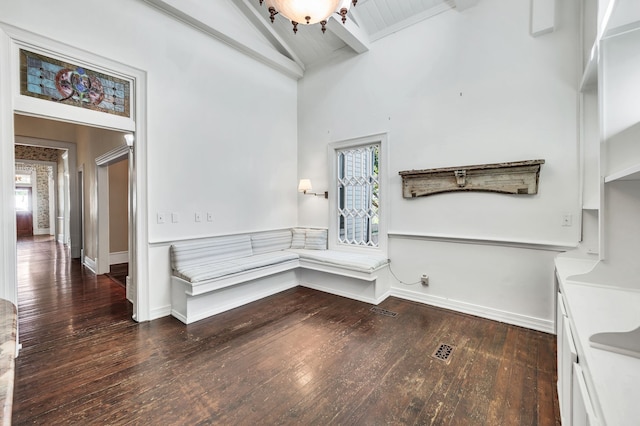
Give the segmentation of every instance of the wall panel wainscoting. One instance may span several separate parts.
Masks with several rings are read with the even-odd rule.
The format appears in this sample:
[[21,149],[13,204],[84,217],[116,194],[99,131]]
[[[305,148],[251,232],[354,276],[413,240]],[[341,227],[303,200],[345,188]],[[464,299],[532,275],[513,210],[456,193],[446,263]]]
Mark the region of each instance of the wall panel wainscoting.
[[29,239],[19,242],[19,317],[22,348],[17,364],[13,418],[16,424],[466,424],[543,425],[560,424],[557,404],[554,336],[392,297],[373,310],[369,304],[301,287],[295,288],[186,326],[172,316],[135,324],[123,287],[104,276],[96,276],[78,262],[69,260],[63,247],[52,240]]

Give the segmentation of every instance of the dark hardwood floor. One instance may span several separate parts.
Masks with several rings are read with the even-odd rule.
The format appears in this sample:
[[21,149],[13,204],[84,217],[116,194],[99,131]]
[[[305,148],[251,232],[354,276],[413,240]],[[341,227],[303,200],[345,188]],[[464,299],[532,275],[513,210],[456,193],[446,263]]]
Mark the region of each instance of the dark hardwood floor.
[[126,278],[128,275],[128,263],[123,263],[121,264],[116,264],[110,265],[110,270],[108,274],[106,274],[108,277],[115,281],[122,286],[126,286]]
[[[131,320],[132,309],[124,294],[124,288],[107,277],[93,275],[76,261],[70,261],[64,248],[50,240],[36,237],[19,241],[19,322],[22,350],[17,360],[13,415],[14,424],[170,424],[183,425],[226,424],[232,425],[269,424],[351,424],[362,425],[393,424],[542,425],[559,424],[555,379],[555,349],[554,336],[393,298],[386,300],[380,307],[397,313],[396,318],[371,312],[367,304],[303,288],[294,289],[188,326],[170,317],[139,324]],[[448,364],[431,356],[441,342],[455,347]]]

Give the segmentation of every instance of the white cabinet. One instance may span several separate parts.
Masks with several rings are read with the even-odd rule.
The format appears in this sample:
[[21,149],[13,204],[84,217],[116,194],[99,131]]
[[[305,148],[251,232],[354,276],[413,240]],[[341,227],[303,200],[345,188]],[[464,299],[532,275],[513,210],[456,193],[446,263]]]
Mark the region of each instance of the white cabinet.
[[572,367],[573,368],[572,381],[572,411],[571,424],[577,426],[593,426],[600,425],[595,415],[594,409],[587,388],[582,369],[578,363],[574,363]]
[[567,319],[565,317],[563,339],[561,343],[562,347],[562,357],[561,362],[562,368],[562,372],[558,371],[559,377],[562,373],[561,381],[562,385],[562,394],[559,394],[559,398],[562,398],[561,409],[561,413],[564,425],[572,425],[573,411],[573,402],[574,397],[573,380],[573,366],[578,364],[578,360],[577,351],[573,339],[573,334]]
[[563,425],[571,425],[572,414],[573,386],[573,365],[578,362],[577,351],[573,340],[573,336],[566,313],[563,301],[562,294],[558,292],[557,332],[557,356],[558,394],[561,419]]
[[[583,392],[576,384],[576,380],[584,380],[581,369],[578,363],[578,352],[574,340],[573,333],[564,303],[562,293],[558,292],[557,313],[557,347],[558,391],[558,395],[562,426],[581,426],[586,424],[595,425],[595,415],[591,418],[590,423],[584,423],[586,410],[586,406],[590,407],[591,413],[593,413],[592,404],[589,398],[588,392]],[[576,378],[576,371],[580,373],[581,378]]]
[[[586,273],[597,264],[597,259],[585,260],[559,257],[556,261],[556,270],[555,277],[557,292],[556,323],[557,345],[557,375],[558,379],[557,386],[561,421],[564,426],[582,425],[584,406],[594,406],[589,399],[589,393],[576,394],[580,391],[576,386],[575,372],[579,362],[578,350],[567,303],[563,294],[564,284],[570,275]],[[591,424],[596,424],[593,417]]]
[[[614,286],[593,278],[603,270],[601,261],[566,258],[561,255],[556,260],[556,274],[558,282],[557,330],[558,338],[558,394],[562,425],[637,426],[640,416],[640,359],[592,346],[589,338],[595,334],[615,330],[624,331],[634,329],[640,321],[640,290]],[[601,275],[602,279],[610,275]]]

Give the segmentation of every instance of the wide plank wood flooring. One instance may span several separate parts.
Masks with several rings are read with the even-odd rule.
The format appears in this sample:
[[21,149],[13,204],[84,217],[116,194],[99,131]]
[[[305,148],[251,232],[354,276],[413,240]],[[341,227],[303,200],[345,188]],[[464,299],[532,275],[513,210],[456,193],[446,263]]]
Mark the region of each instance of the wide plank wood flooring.
[[[139,324],[131,321],[131,304],[125,299],[124,288],[105,276],[95,276],[77,262],[69,260],[65,249],[48,238],[35,237],[18,241],[19,283],[19,324],[22,349],[16,363],[13,424],[265,425],[276,424],[315,425],[338,424],[352,425],[421,424],[446,425],[559,425],[556,387],[554,336],[390,297],[380,306],[399,315],[391,317],[370,312],[371,305],[300,287],[188,326],[170,317]],[[448,364],[431,356],[441,342],[455,347]]]

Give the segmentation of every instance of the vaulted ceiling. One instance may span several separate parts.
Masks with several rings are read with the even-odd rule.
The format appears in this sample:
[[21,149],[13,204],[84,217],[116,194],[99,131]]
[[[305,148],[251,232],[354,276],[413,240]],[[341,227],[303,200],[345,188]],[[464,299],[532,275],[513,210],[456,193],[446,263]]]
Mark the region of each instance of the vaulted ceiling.
[[[372,42],[441,13],[453,10],[462,11],[477,4],[481,0],[358,0],[356,7],[351,7],[344,25],[339,15],[335,14],[328,19],[326,33],[322,34],[320,25],[299,25],[297,34],[293,33],[291,23],[284,16],[276,15],[272,24],[266,4],[261,6],[259,0],[143,0],[151,5],[224,42],[252,57],[294,78],[302,78],[306,69],[338,53],[357,55],[369,51]],[[248,22],[251,28],[238,24],[238,19]],[[556,0],[532,0],[543,3],[551,3]]]
[[289,20],[282,16],[276,16],[274,22],[270,23],[270,15],[265,4],[261,6],[259,0],[232,0],[265,37],[270,40],[276,49],[294,61],[303,69],[321,61],[340,49],[347,49],[357,54],[369,50],[370,43],[418,22],[452,9],[463,9],[475,4],[479,0],[359,0],[356,6],[350,9],[347,21],[344,25],[339,15],[335,14],[328,21],[326,33],[322,34],[320,24],[310,25],[299,25],[297,35],[292,30],[292,25]]

